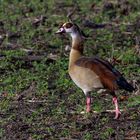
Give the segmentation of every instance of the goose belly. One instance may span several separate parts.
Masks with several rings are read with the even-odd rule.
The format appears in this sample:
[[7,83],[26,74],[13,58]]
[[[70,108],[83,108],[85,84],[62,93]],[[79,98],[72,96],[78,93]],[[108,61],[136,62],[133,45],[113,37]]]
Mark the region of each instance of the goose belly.
[[94,72],[91,70],[90,69],[77,66],[72,67],[69,71],[69,74],[71,78],[77,86],[81,88],[84,91],[93,91],[91,90],[95,89],[103,88],[103,86],[100,80],[98,75]]

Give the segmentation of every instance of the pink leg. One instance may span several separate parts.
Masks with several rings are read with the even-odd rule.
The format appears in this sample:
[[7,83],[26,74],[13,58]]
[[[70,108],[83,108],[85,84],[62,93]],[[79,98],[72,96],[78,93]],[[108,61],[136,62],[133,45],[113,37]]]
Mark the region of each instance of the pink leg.
[[91,101],[90,97],[87,97],[86,100],[86,112],[90,112],[90,105]]
[[117,97],[113,97],[113,102],[115,105],[115,110],[116,116],[115,114],[115,119],[119,118],[119,117],[121,113],[118,106],[118,102]]

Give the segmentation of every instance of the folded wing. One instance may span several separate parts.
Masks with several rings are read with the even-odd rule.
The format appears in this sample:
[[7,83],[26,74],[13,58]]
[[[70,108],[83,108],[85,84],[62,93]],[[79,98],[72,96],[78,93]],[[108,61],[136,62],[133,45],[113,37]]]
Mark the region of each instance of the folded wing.
[[81,67],[85,67],[91,69],[93,71],[99,76],[100,80],[104,87],[112,91],[116,90],[116,89],[120,88],[124,89],[128,91],[133,91],[134,89],[125,79],[120,72],[113,67],[109,62],[99,58],[95,57],[92,58],[88,57],[83,57],[81,58],[75,62],[75,64]]

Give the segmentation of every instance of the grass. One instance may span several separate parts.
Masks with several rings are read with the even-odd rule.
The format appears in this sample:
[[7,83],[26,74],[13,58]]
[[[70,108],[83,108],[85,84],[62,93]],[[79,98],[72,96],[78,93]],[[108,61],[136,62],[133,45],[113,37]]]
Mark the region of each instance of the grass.
[[[67,14],[74,6],[77,2],[78,7],[73,16],[73,20],[91,37],[85,41],[85,54],[89,56],[97,55],[114,63],[115,67],[119,69],[123,74],[131,83],[135,82],[138,88],[140,84],[139,72],[140,74],[139,62],[140,58],[135,48],[136,43],[135,38],[139,36],[140,32],[139,27],[140,13],[139,8],[140,4],[138,0],[136,5],[132,0],[127,0],[127,3],[114,1],[95,1],[89,0],[85,1],[79,0],[75,2],[74,0],[63,1],[49,0],[46,1],[42,0],[26,1],[15,0],[11,1],[7,0],[4,1],[0,1],[0,111],[0,139],[33,139],[37,140],[46,139],[83,139],[87,140],[98,139],[125,139],[126,131],[135,131],[137,135],[139,128],[138,124],[139,112],[139,93],[138,89],[133,93],[129,94],[129,98],[125,100],[121,101],[121,95],[128,94],[124,91],[118,91],[117,93],[120,103],[120,108],[124,110],[122,113],[121,118],[117,121],[113,119],[114,114],[108,113],[104,113],[105,110],[115,108],[112,105],[110,96],[105,94],[102,99],[102,94],[92,93],[93,99],[92,109],[98,111],[98,113],[80,114],[81,111],[85,110],[85,97],[81,90],[76,87],[70,78],[67,71],[68,65],[68,60],[69,52],[65,51],[65,46],[70,44],[70,38],[67,36],[57,36],[53,33],[59,28],[59,23],[67,21]],[[112,24],[112,26],[100,29],[90,29],[82,25],[85,20],[89,20],[98,24],[107,23]],[[29,56],[43,56],[43,58],[35,61],[31,61],[24,59]],[[51,54],[56,55],[57,60],[49,60],[48,56]],[[110,2],[112,6],[109,8]],[[30,51],[25,51],[25,49]]]

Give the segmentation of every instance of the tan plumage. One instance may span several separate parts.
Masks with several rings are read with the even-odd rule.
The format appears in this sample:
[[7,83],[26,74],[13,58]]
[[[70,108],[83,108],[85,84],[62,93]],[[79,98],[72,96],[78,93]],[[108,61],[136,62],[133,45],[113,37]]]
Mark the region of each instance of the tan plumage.
[[90,96],[89,92],[95,90],[103,88],[107,89],[109,92],[113,97],[113,101],[115,105],[115,111],[116,115],[115,118],[118,118],[120,113],[118,106],[117,99],[117,98],[114,91],[120,88],[122,88],[128,91],[133,91],[134,89],[124,78],[119,71],[116,70],[109,62],[99,58],[95,57],[84,57],[83,54],[83,43],[84,39],[83,38],[82,33],[77,25],[73,24],[74,23],[66,22],[68,23],[64,23],[56,33],[68,33],[71,35],[72,39],[72,47],[70,52],[69,63],[69,74],[71,78],[79,88],[81,88],[85,94],[87,98],[87,112],[91,111],[90,110]]
[[[99,79],[103,85],[103,87],[109,89],[110,91],[114,91],[114,90],[118,89],[118,86],[116,82],[115,82],[118,78],[122,76],[119,72],[110,65],[112,64],[107,64],[109,63],[105,61],[98,58],[89,58],[83,57],[79,59],[74,63],[77,65],[81,67],[83,67],[87,68],[91,70],[97,74]],[[112,70],[114,69],[114,73]]]

